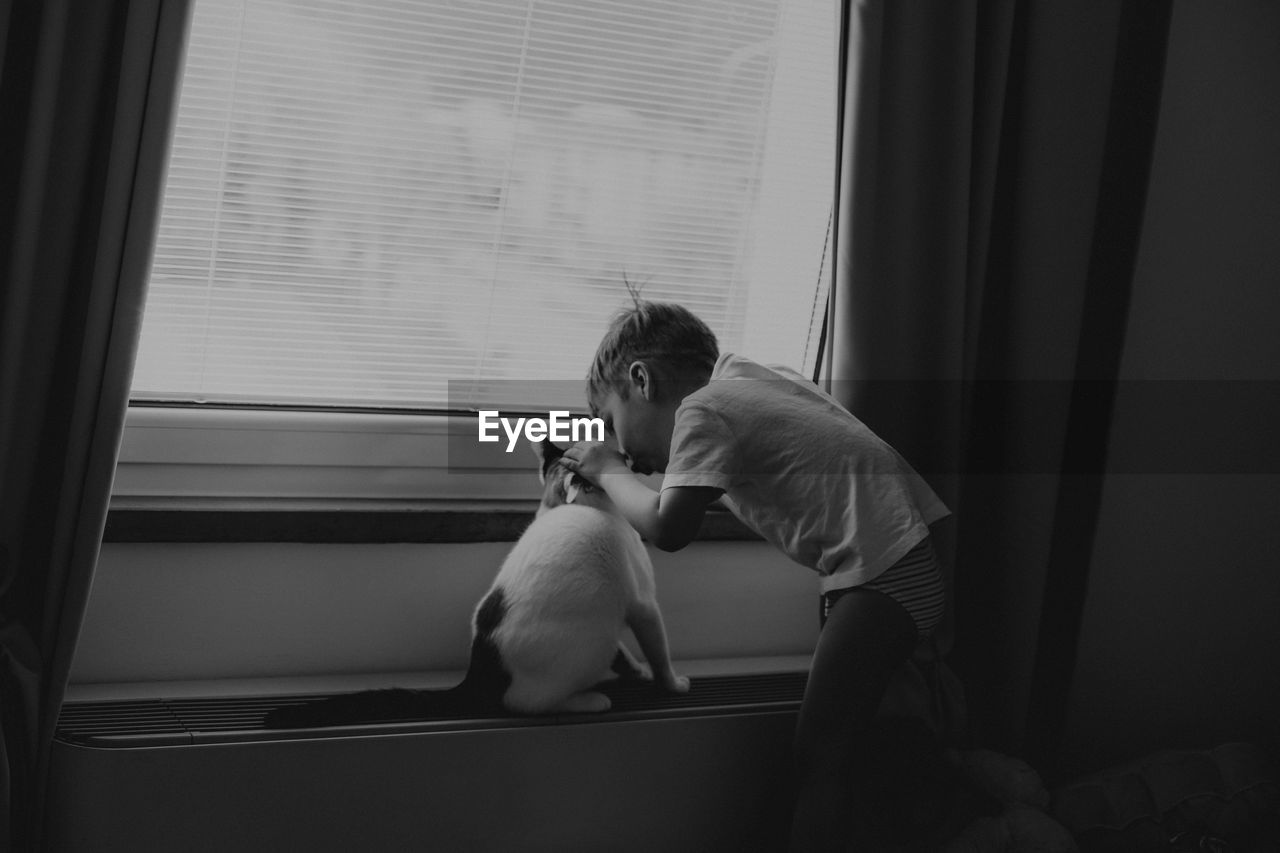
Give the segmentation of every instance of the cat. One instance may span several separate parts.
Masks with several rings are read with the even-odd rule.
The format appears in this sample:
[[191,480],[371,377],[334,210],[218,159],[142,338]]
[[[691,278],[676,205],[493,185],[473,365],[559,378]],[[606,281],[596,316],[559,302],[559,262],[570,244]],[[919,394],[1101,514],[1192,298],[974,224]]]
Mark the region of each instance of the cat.
[[[564,451],[547,440],[535,443],[544,491],[535,516],[505,558],[494,581],[473,612],[470,662],[463,681],[451,688],[440,690],[385,689],[360,692],[275,708],[265,716],[269,728],[293,728],[416,719],[458,712],[534,714],[607,711],[612,701],[596,688],[610,677],[652,679],[668,692],[683,693],[689,689],[689,680],[672,669],[664,623],[656,600],[652,562],[640,538],[601,489],[569,471],[560,461]],[[652,671],[647,674],[622,641],[626,627],[632,631]]]

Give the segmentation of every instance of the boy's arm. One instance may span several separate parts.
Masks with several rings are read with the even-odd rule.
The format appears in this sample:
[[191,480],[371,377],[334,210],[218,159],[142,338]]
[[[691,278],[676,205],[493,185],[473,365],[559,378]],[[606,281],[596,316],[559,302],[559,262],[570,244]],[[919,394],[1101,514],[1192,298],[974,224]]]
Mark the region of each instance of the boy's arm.
[[722,494],[721,489],[711,487],[677,486],[655,492],[628,470],[600,476],[599,483],[632,526],[656,547],[664,551],[676,551],[688,545],[698,533],[708,506]]
[[721,495],[723,490],[712,487],[671,487],[656,493],[629,470],[622,455],[610,448],[597,445],[570,449],[562,459],[566,465],[604,490],[630,524],[645,538],[661,550],[674,551],[685,547],[696,535],[701,525],[707,506]]

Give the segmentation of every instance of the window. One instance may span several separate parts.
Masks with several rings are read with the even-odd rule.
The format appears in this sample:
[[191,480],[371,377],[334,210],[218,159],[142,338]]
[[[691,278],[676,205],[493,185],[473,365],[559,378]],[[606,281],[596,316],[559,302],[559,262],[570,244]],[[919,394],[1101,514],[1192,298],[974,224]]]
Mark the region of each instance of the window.
[[[502,405],[544,412],[554,406],[581,408],[581,379],[609,316],[630,299],[623,278],[649,298],[683,302],[710,323],[726,349],[811,370],[823,315],[834,152],[834,13],[824,1],[793,0],[195,0],[132,397],[135,403],[273,407],[271,412],[135,409],[126,438],[124,462],[260,465],[307,452],[304,442],[271,439],[261,451],[245,449],[265,423],[292,436],[319,428],[316,453],[333,469],[339,434],[440,431],[412,413],[465,411],[485,402],[485,388],[527,389]],[[123,475],[116,493],[151,494],[138,469]],[[367,463],[387,471],[405,460],[394,454]],[[328,488],[326,483],[299,482],[297,494]]]

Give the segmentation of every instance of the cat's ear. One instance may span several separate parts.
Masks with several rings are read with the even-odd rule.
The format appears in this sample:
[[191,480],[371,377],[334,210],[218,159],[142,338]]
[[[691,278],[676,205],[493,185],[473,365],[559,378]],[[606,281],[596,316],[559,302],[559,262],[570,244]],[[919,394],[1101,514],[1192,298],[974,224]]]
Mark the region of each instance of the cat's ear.
[[539,472],[540,482],[545,483],[547,471],[564,455],[564,450],[546,439],[532,442],[533,450],[540,460],[540,468]]

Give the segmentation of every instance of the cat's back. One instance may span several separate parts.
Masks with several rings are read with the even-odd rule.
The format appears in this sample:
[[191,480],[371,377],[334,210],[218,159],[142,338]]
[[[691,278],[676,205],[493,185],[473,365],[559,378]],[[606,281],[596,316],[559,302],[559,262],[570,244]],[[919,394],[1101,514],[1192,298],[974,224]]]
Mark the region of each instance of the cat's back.
[[563,564],[605,561],[611,563],[617,561],[627,562],[646,556],[639,535],[617,514],[585,505],[565,504],[544,511],[538,515],[517,541],[507,560],[507,564],[548,560]]
[[621,517],[590,507],[565,505],[542,512],[529,526],[503,562],[494,583],[506,592],[510,601],[520,603],[519,609],[583,609],[602,608],[611,611],[634,599],[639,589],[647,587],[653,569],[638,535]]

